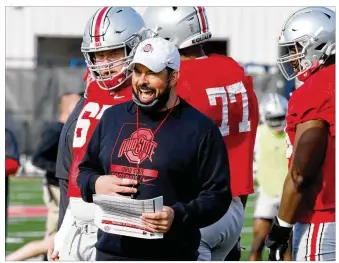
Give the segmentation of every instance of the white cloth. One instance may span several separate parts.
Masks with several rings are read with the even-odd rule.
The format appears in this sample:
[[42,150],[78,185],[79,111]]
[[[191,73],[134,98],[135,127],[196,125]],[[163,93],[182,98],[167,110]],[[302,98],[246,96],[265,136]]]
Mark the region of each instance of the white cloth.
[[57,251],[59,252],[61,248],[64,244],[73,222],[74,222],[74,217],[73,217],[69,207],[68,207],[65,214],[62,224],[59,230],[56,234],[54,238],[54,249],[55,253]]
[[94,221],[90,222],[86,222],[74,221],[69,231],[64,244],[61,249],[59,253],[59,261],[95,261],[96,251],[95,245],[97,241],[97,232],[98,228],[94,225]]
[[273,197],[266,195],[262,189],[263,188],[259,188],[258,192],[258,196],[255,205],[254,214],[254,218],[272,219],[276,216],[278,215],[279,208],[281,200],[281,196],[282,195]]
[[54,239],[54,251],[58,251],[60,260],[95,260],[95,245],[97,238],[97,228],[94,224],[94,220],[95,204],[85,202],[80,198],[71,197],[64,219],[60,228]]

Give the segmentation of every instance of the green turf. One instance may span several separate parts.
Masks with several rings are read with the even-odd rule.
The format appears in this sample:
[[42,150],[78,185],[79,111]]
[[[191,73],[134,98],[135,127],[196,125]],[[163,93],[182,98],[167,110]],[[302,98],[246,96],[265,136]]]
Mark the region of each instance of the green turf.
[[[6,243],[6,254],[15,250],[23,245],[28,242],[38,239],[43,238],[42,232],[38,238],[39,232],[45,231],[45,226],[46,218],[34,218],[10,217],[8,221],[7,236],[14,243]],[[10,178],[9,195],[9,201],[10,205],[43,205],[42,190],[42,178]],[[23,233],[24,237],[20,234]]]
[[[8,237],[14,239],[20,243],[8,243],[6,247],[6,254],[20,247],[29,241],[43,238],[43,232],[45,229],[45,218],[37,217],[39,218],[10,218],[8,228]],[[42,192],[42,179],[32,178],[10,178],[10,205],[43,205]],[[253,222],[254,196],[250,196],[248,200],[248,205],[245,212],[244,230],[241,236],[241,246],[246,248],[242,252],[242,260],[248,260],[249,253],[252,239],[251,227]],[[25,237],[20,236],[22,232]]]
[[10,178],[10,192],[9,190],[10,198],[10,204],[15,205],[43,205],[42,190],[42,179],[40,178]]

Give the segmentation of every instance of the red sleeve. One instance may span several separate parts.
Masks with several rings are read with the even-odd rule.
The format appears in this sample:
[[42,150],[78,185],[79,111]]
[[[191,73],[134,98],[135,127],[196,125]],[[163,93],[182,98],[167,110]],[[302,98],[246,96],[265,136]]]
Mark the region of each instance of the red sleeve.
[[334,137],[335,135],[335,104],[334,102],[335,96],[331,97],[324,98],[324,100],[320,101],[313,107],[304,111],[300,117],[301,121],[301,122],[305,122],[309,120],[322,120],[327,123],[329,124],[331,133]]
[[321,120],[325,122],[329,125],[331,134],[333,136],[335,136],[335,85],[327,84],[323,86],[317,82],[311,82],[309,87],[305,87],[297,93],[292,95],[291,100],[289,107],[289,117],[287,121],[292,121],[295,125],[312,120]]
[[19,167],[19,165],[18,161],[17,161],[13,159],[7,159],[6,157],[5,166],[5,175],[7,176],[14,175],[17,171]]

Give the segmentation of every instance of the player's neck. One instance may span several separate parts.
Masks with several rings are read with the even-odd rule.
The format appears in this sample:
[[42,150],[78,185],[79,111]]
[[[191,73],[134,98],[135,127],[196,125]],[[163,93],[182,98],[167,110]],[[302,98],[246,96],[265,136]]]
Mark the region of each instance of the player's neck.
[[190,47],[180,50],[180,59],[183,60],[190,60],[195,59],[206,56],[206,55],[203,50],[201,46],[202,45],[196,45],[198,46],[194,46]]
[[180,60],[192,60],[204,57],[206,56],[204,52],[200,53],[202,54],[197,54],[186,56],[188,55],[182,55],[180,56]]

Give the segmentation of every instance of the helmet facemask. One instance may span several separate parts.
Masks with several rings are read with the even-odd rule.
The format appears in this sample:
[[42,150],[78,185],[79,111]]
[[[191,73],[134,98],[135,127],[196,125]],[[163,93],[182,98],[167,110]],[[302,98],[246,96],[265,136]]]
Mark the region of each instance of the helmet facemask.
[[281,115],[283,116],[265,117],[265,123],[272,129],[277,132],[282,132],[286,126],[285,115]]
[[[124,83],[131,77],[131,72],[128,68],[133,58],[134,50],[137,46],[143,39],[140,34],[134,34],[124,43],[110,47],[103,48],[99,48],[93,52],[83,52],[87,65],[87,66],[93,77],[97,82],[100,88],[109,90],[113,90],[118,88]],[[117,59],[108,59],[106,58],[102,61],[95,58],[95,52],[119,49],[124,47],[124,57]],[[119,67],[122,68],[119,70],[115,70]]]
[[261,120],[265,124],[276,132],[282,132],[286,125],[286,121],[285,118],[287,113],[288,101],[286,98],[279,94],[275,93],[268,93],[262,100],[259,107]]
[[313,44],[310,39],[310,36],[306,35],[295,40],[296,41],[280,43],[278,45],[280,57],[277,60],[278,66],[284,76],[288,81],[304,73],[311,68],[315,68],[319,66],[319,60],[311,60],[307,53],[308,48]]

